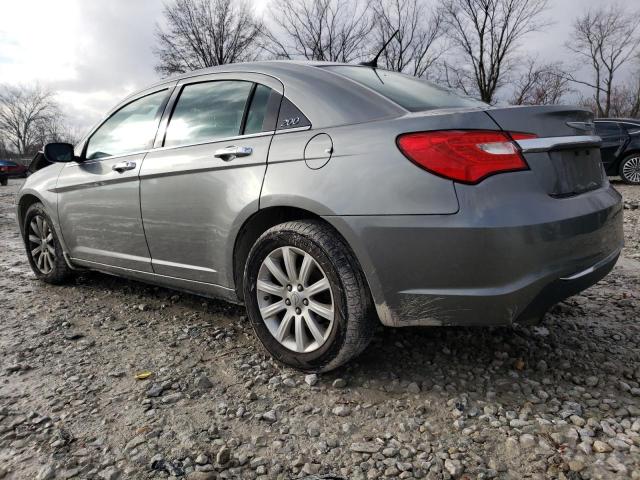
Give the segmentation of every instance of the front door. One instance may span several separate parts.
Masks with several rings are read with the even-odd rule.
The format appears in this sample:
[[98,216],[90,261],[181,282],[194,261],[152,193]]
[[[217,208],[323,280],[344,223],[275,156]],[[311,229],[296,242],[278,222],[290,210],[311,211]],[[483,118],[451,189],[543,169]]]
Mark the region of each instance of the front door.
[[[146,158],[141,173],[141,210],[154,272],[163,275],[230,287],[232,274],[228,261],[233,252],[233,237],[243,221],[258,210],[261,187],[266,167],[267,157],[281,97],[281,83],[255,75],[243,75],[216,74],[205,78],[192,79],[177,86],[172,101],[172,110],[163,121],[166,127],[163,137]],[[268,86],[258,81],[268,82]]]
[[141,219],[139,197],[139,173],[147,150],[152,146],[162,112],[170,94],[168,87],[139,97],[118,109],[93,133],[85,144],[82,155],[83,161],[70,163],[63,168],[57,182],[58,212],[62,234],[72,258],[102,265],[121,267],[148,272],[152,271]]

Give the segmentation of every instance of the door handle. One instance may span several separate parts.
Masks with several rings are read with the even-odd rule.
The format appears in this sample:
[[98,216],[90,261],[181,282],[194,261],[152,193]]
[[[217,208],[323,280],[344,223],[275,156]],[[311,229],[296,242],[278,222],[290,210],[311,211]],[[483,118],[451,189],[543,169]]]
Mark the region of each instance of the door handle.
[[234,159],[238,157],[245,157],[251,155],[253,151],[251,147],[242,146],[238,146],[232,145],[215,151],[214,157],[219,158],[225,161],[229,161]]
[[111,169],[119,173],[123,173],[123,172],[128,170],[132,170],[136,168],[136,162],[130,161],[125,161],[114,164]]

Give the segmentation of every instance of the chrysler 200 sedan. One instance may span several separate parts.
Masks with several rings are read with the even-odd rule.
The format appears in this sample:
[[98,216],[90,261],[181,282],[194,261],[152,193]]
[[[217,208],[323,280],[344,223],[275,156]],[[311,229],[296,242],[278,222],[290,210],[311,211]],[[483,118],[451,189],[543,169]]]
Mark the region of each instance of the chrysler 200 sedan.
[[600,162],[599,137],[593,135],[593,116],[582,108],[555,106],[502,108],[461,97],[410,76],[365,66],[300,62],[255,62],[195,71],[157,84],[122,101],[78,145],[48,144],[43,153],[53,164],[30,175],[18,195],[17,215],[30,264],[39,279],[60,284],[77,269],[90,269],[244,304],[257,337],[277,360],[306,371],[327,371],[344,363],[365,349],[379,319],[385,326],[498,325],[538,321],[553,304],[592,285],[612,269],[623,244],[621,196],[609,185]]

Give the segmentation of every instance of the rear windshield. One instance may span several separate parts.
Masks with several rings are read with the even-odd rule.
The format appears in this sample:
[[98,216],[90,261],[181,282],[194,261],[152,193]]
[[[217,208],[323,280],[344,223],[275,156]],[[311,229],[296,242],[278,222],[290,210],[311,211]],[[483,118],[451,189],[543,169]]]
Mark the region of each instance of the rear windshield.
[[464,97],[428,82],[415,77],[391,71],[359,66],[329,66],[328,69],[372,89],[410,111],[420,111],[444,108],[461,107],[480,107],[487,106],[487,104],[469,97]]

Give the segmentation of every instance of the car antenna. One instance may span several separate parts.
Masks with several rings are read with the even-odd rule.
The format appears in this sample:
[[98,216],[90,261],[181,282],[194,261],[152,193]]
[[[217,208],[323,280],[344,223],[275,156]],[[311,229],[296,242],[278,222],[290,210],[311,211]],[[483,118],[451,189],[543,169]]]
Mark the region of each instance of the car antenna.
[[385,50],[388,45],[395,36],[399,33],[399,29],[397,30],[396,30],[384,44],[377,54],[372,60],[365,62],[361,62],[360,65],[369,67],[373,68],[377,68],[378,66],[377,62],[380,56]]

